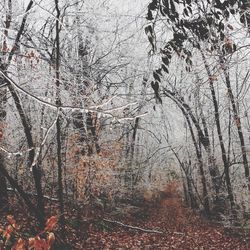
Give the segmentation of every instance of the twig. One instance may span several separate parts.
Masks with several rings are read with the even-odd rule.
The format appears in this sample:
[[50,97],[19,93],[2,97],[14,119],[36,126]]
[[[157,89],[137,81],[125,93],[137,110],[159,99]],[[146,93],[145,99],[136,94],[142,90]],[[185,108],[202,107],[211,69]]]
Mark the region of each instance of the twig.
[[107,219],[103,219],[103,221],[116,224],[120,226],[136,230],[149,233],[157,233],[162,234],[163,232],[161,231],[149,229],[146,229],[134,226],[124,224],[124,223],[117,221],[115,221]]

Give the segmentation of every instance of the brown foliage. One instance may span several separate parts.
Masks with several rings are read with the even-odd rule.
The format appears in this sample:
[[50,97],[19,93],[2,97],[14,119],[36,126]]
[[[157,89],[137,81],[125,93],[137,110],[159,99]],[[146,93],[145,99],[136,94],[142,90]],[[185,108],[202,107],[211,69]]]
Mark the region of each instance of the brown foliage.
[[52,246],[55,240],[55,236],[53,232],[52,231],[54,230],[57,223],[57,218],[58,217],[54,216],[51,217],[47,220],[45,229],[33,237],[30,237],[27,239],[21,235],[20,231],[20,227],[21,226],[17,225],[16,221],[12,215],[8,215],[7,218],[7,224],[4,228],[0,228],[0,249],[2,250],[6,249],[17,250],[27,250],[25,249],[34,250],[48,250],[52,249]]

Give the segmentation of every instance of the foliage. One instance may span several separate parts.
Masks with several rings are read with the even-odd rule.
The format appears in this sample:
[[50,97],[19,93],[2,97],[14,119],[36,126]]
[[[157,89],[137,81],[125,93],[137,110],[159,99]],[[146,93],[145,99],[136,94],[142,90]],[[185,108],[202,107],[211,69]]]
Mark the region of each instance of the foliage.
[[16,221],[12,215],[8,215],[7,218],[7,223],[4,227],[0,228],[0,248],[2,249],[23,250],[29,249],[32,250],[48,250],[52,249],[53,244],[55,241],[55,235],[53,232],[55,228],[58,221],[58,218],[55,216],[50,217],[46,222],[46,224],[44,230],[40,232],[36,235],[32,237],[27,238],[22,236],[20,233],[21,225],[18,225]]
[[199,1],[185,0],[184,1],[174,0],[167,1],[163,0],[152,0],[148,7],[148,13],[147,18],[150,23],[146,26],[145,31],[152,46],[153,52],[156,52],[157,37],[156,36],[157,28],[156,21],[161,18],[164,20],[164,24],[163,29],[168,35],[167,41],[165,42],[160,50],[162,65],[152,73],[155,81],[152,86],[157,95],[159,88],[158,86],[161,81],[162,73],[169,73],[169,66],[174,55],[177,54],[181,60],[184,60],[186,64],[186,69],[189,73],[193,64],[192,61],[193,48],[200,49],[203,43],[207,44],[207,50],[212,53],[214,50],[219,49],[225,54],[232,53],[236,50],[236,46],[232,39],[228,35],[228,31],[234,29],[228,20],[233,16],[240,15],[240,22],[246,25],[248,19],[245,11],[247,4],[245,0],[219,1],[221,0],[213,1],[208,0],[200,2]]
[[97,198],[100,197],[109,199],[110,204],[117,193],[122,190],[122,186],[117,177],[120,171],[119,166],[119,156],[121,153],[122,148],[122,144],[116,142],[104,143],[101,145],[102,149],[100,153],[91,155],[85,154],[82,153],[84,149],[84,143],[79,143],[79,137],[77,134],[69,136],[67,156],[69,162],[68,169],[67,182],[71,184],[70,189],[73,193],[73,197],[77,200],[89,203],[92,196]]

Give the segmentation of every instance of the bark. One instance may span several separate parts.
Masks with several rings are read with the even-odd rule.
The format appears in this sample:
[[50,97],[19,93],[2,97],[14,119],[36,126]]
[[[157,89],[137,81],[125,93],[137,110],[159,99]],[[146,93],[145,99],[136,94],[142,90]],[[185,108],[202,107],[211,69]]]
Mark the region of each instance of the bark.
[[[7,184],[5,176],[0,172],[0,212],[8,209],[8,199]],[[0,169],[4,169],[4,160],[2,154],[0,154]]]
[[202,57],[204,64],[209,80],[209,86],[212,98],[214,109],[214,114],[217,132],[219,140],[221,151],[221,155],[224,167],[225,180],[226,182],[227,190],[231,208],[231,212],[235,215],[235,204],[233,192],[231,183],[229,167],[229,164],[227,160],[227,156],[225,147],[221,128],[220,119],[219,109],[218,102],[216,96],[214,85],[213,77],[203,52],[201,50]]
[[[4,127],[6,115],[5,107],[6,101],[6,91],[4,90],[0,90],[0,141],[4,140],[3,139],[4,131]],[[8,207],[8,200],[7,185],[5,177],[0,173],[0,212],[3,208],[5,211]],[[5,165],[4,156],[1,151],[0,154],[0,162],[1,168],[5,168]]]
[[[2,76],[2,81],[8,83],[8,88],[14,101],[16,107],[19,114],[26,138],[29,149],[30,149],[28,157],[28,168],[32,167],[32,169],[37,195],[37,208],[38,212],[34,214],[38,214],[37,218],[39,222],[41,227],[43,227],[44,221],[44,205],[42,189],[41,178],[41,169],[35,164],[34,166],[33,163],[35,152],[34,145],[31,131],[31,127],[29,123],[28,118],[21,103],[21,99],[12,85],[7,75],[7,69],[10,64],[15,53],[18,50],[21,36],[23,34],[27,19],[28,14],[33,5],[33,1],[30,1],[28,5],[20,27],[18,32],[13,46],[10,52],[7,60],[7,64],[1,64]],[[24,198],[25,202],[28,202],[24,195],[20,195]],[[10,184],[16,184],[9,179]],[[8,174],[7,170],[3,168],[7,175]],[[30,207],[32,205],[26,204]],[[21,189],[16,189],[19,190]]]
[[[62,228],[60,229],[64,230],[65,222],[64,213],[64,209],[63,188],[63,178],[62,157],[62,153],[61,128],[62,116],[59,114],[56,123],[56,127],[57,133],[56,131],[57,147],[57,153],[58,175],[58,196],[60,207],[60,223]],[[56,85],[57,89],[56,98],[56,105],[57,105],[59,109],[61,105],[60,90],[60,31],[59,22],[60,16],[59,1],[55,0],[56,16],[56,51],[55,65],[56,73]]]
[[[240,142],[242,156],[244,169],[245,171],[245,177],[247,182],[248,188],[249,192],[250,190],[250,179],[248,162],[246,149],[244,135],[242,131],[241,119],[238,113],[236,102],[234,95],[232,91],[231,83],[230,78],[228,66],[226,66],[222,64],[221,66],[223,70],[225,78],[226,85],[233,112],[235,124],[237,129],[238,135]],[[226,60],[221,56],[220,61],[223,62]]]
[[130,160],[131,164],[133,162],[135,150],[135,145],[137,133],[139,125],[139,120],[141,120],[137,117],[135,120],[134,126],[133,129],[132,140],[131,145]]
[[[99,144],[97,135],[96,130],[96,126],[93,121],[93,118],[90,111],[89,113],[88,111],[87,116],[86,122],[87,130],[89,133],[91,140],[92,143],[90,143],[95,145],[95,149],[97,153],[100,153],[100,146]],[[92,145],[89,145],[89,155],[92,155],[94,153]]]
[[210,216],[210,209],[208,192],[206,180],[203,164],[202,155],[197,142],[195,136],[191,123],[188,116],[186,116],[186,120],[190,131],[192,140],[194,145],[198,163],[201,180],[203,191],[203,204],[206,216]]
[[[12,19],[12,1],[8,0],[8,4],[5,23],[4,36],[2,47],[2,52],[4,58],[7,54],[8,47],[6,38],[8,37],[10,27]],[[6,97],[6,93],[7,93],[6,89],[1,89],[0,92],[0,140],[4,139],[3,138],[4,132],[4,125],[6,116],[6,112],[5,107],[7,101]],[[7,183],[5,178],[0,172],[0,210],[3,209],[7,209],[8,207],[8,200]],[[0,163],[2,168],[5,168],[4,156],[0,151]],[[0,58],[0,67],[4,69],[4,64],[3,66]]]
[[184,99],[180,97],[177,96],[177,93],[164,89],[164,94],[176,103],[178,107],[182,110],[183,113],[186,118],[190,119],[196,128],[199,140],[203,146],[208,156],[209,165],[208,166],[210,175],[212,179],[212,181],[213,187],[216,193],[216,196],[219,196],[219,187],[220,182],[218,180],[219,174],[219,170],[217,166],[214,163],[212,155],[210,142],[209,140],[208,133],[205,129],[204,133],[198,121],[193,114],[191,109],[187,103],[185,103]]
[[44,216],[33,204],[29,198],[29,197],[22,188],[23,187],[20,187],[15,179],[11,177],[6,169],[0,164],[0,171],[1,175],[5,177],[8,181],[13,189],[17,190],[18,193],[25,202],[25,203],[29,209],[36,217],[41,224],[45,223],[44,222]]
[[207,152],[208,156],[208,161],[210,172],[212,173],[211,176],[212,176],[215,190],[215,194],[217,198],[218,197],[220,196],[221,188],[221,180],[220,173],[218,167],[216,167],[216,162],[214,157],[214,153],[213,153],[211,144],[209,136],[207,124],[205,118],[203,114],[203,112],[201,112],[201,119],[203,127],[205,137],[208,142]]
[[29,122],[23,107],[19,96],[11,84],[8,79],[8,77],[5,78],[8,83],[8,88],[13,98],[23,126],[27,142],[29,149],[32,149],[29,151],[28,160],[28,168],[32,168],[33,178],[34,178],[35,186],[37,194],[37,208],[42,216],[43,217],[42,221],[39,217],[40,226],[43,227],[44,221],[44,201],[42,188],[41,177],[41,171],[40,167],[36,164],[33,165],[33,163],[35,155],[35,149],[31,129]]
[[[181,170],[183,170],[184,173],[186,178],[187,188],[186,190],[186,188],[183,190],[187,193],[185,193],[187,199],[185,199],[190,201],[190,205],[192,209],[197,209],[198,207],[198,205],[195,194],[194,194],[192,186],[195,188],[196,193],[198,196],[199,199],[199,195],[197,189],[194,184],[190,170],[191,164],[191,160],[190,162],[185,164],[185,163],[182,162],[178,155],[172,147],[171,149],[175,156],[180,166]],[[185,183],[184,186],[185,187]]]

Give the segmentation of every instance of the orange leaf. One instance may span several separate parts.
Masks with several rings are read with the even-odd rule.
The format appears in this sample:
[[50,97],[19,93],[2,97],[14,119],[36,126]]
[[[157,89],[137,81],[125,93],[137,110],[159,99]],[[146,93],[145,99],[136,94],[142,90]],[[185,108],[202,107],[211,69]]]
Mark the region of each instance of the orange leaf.
[[3,236],[6,240],[6,242],[8,242],[10,238],[12,233],[14,230],[14,229],[10,224],[4,232],[3,231]]
[[26,243],[25,240],[24,240],[21,238],[19,238],[15,245],[12,247],[12,250],[24,250],[27,248],[25,247]]
[[48,241],[49,246],[53,246],[51,245],[53,244],[55,240],[55,236],[53,232],[50,232],[48,235],[47,239]]
[[57,216],[53,216],[49,218],[46,223],[45,231],[49,231],[53,230],[53,229],[57,223],[58,221],[58,220]]
[[35,238],[29,238],[28,242],[29,248],[29,249],[34,247],[35,242]]
[[12,225],[16,223],[16,222],[13,216],[12,215],[8,215],[7,217],[7,221],[11,224],[12,224]]
[[49,249],[48,245],[45,239],[41,239],[39,236],[35,238],[34,245],[34,249],[37,250],[45,250]]

